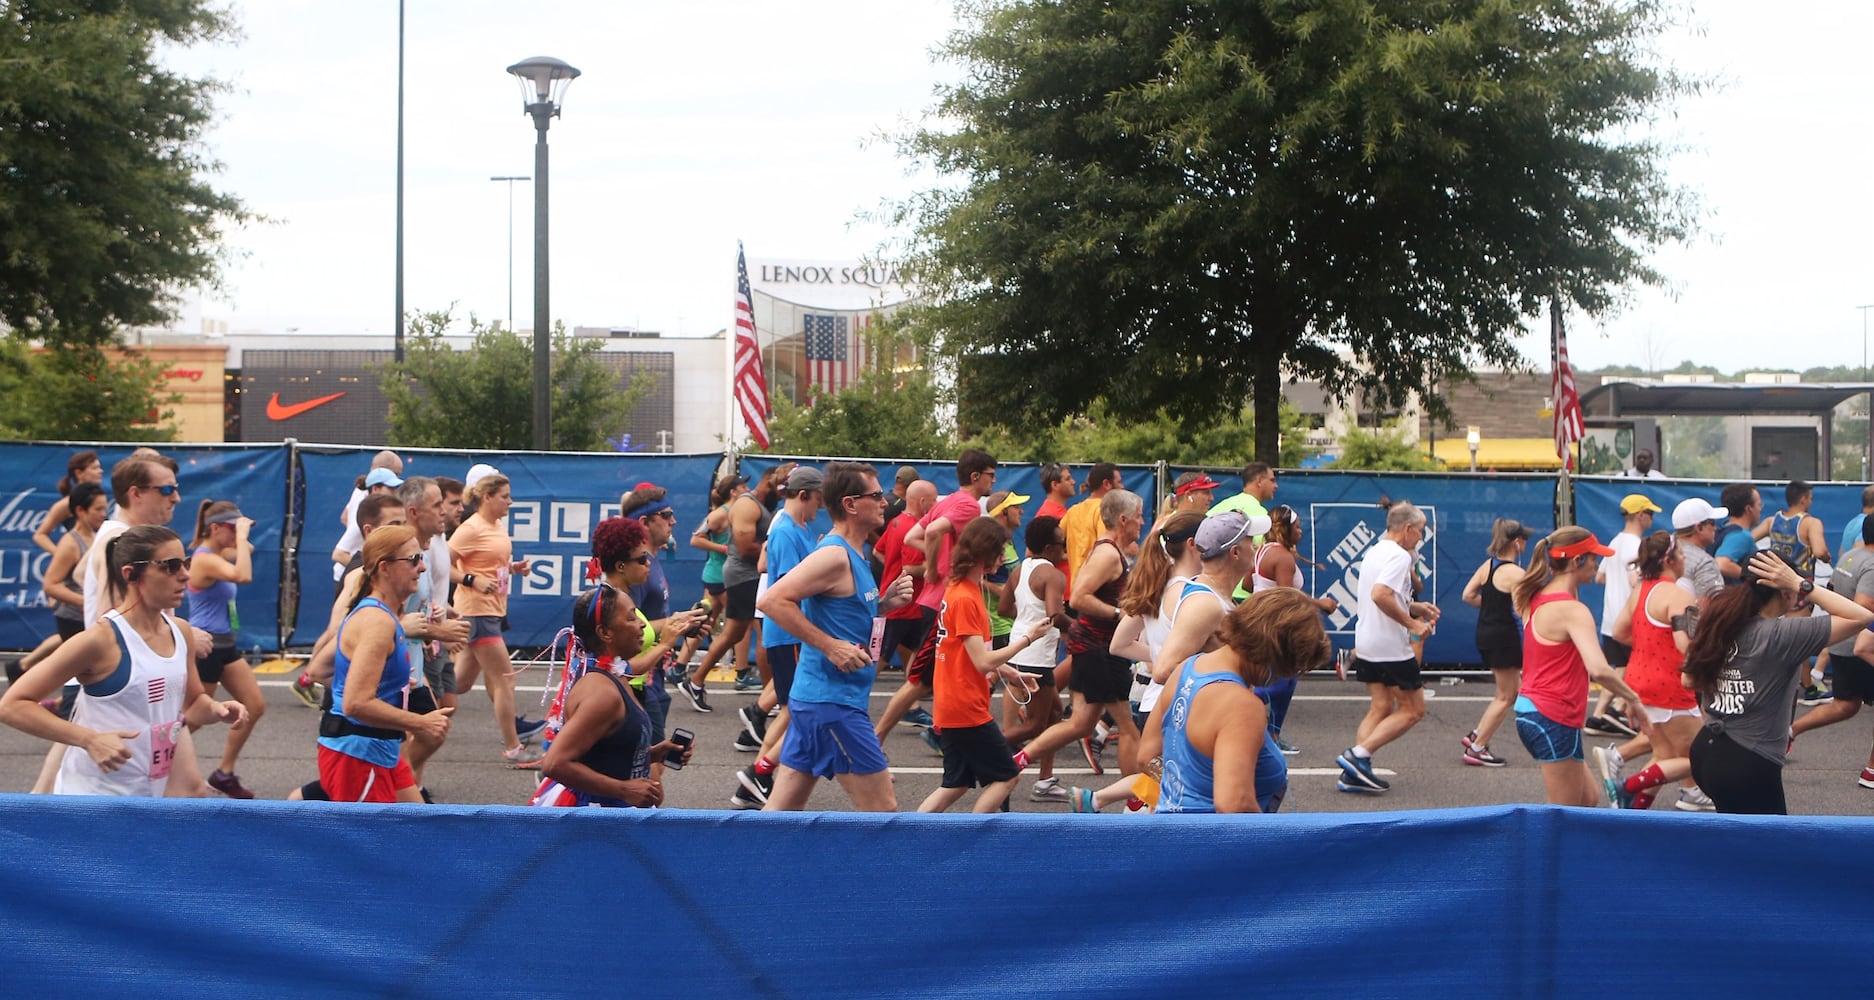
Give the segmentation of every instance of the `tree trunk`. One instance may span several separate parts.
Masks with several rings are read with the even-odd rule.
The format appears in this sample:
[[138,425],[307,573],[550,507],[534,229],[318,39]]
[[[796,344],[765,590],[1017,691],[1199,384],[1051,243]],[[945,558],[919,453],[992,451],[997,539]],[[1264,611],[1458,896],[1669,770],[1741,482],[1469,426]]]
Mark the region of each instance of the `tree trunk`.
[[1262,351],[1256,356],[1252,387],[1252,399],[1254,430],[1254,460],[1276,466],[1280,464],[1280,434],[1279,415],[1281,399],[1281,351]]

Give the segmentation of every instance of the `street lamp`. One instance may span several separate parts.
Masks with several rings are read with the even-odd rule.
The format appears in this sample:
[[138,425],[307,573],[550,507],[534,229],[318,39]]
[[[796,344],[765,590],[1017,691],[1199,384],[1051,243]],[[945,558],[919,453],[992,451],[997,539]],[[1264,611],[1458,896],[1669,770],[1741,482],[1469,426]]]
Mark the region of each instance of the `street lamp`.
[[548,57],[533,57],[507,67],[507,72],[519,79],[523,97],[523,111],[533,117],[537,133],[535,152],[535,231],[533,441],[535,450],[550,450],[550,356],[548,274],[548,156],[547,133],[552,118],[559,116],[565,92],[571,80],[581,75],[579,70],[559,59]]
[[489,179],[495,182],[507,182],[509,207],[508,230],[508,295],[507,328],[511,333],[514,328],[513,313],[513,182],[533,180],[528,176],[494,176]]
[[1472,425],[1467,428],[1466,440],[1470,454],[1470,471],[1474,473],[1478,471],[1478,453],[1481,441],[1480,430],[1478,426]]

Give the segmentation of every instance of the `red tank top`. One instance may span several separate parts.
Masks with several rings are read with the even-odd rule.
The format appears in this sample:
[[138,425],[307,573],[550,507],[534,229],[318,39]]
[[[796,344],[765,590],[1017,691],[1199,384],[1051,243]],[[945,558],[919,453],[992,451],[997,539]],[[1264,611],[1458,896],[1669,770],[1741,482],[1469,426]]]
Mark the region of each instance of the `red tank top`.
[[1549,643],[1538,636],[1535,626],[1535,611],[1547,603],[1578,600],[1568,593],[1538,594],[1531,602],[1524,630],[1524,655],[1519,695],[1529,699],[1542,714],[1557,723],[1578,728],[1585,722],[1589,681],[1582,655],[1572,641]]
[[1681,684],[1680,671],[1685,656],[1674,643],[1672,627],[1656,625],[1645,609],[1655,586],[1667,581],[1656,579],[1641,582],[1632,619],[1632,653],[1625,678],[1646,706],[1655,708],[1681,710],[1696,706],[1696,694]]

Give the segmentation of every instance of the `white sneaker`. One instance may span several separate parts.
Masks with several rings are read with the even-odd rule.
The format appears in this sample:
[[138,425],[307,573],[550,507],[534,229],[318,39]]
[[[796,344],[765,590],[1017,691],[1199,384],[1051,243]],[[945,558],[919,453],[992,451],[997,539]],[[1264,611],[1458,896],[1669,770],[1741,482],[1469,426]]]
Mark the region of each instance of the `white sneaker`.
[[1591,747],[1603,780],[1619,784],[1622,780],[1621,774],[1625,763],[1614,744]]
[[1064,802],[1069,800],[1070,796],[1069,789],[1061,783],[1057,776],[1039,780],[1031,787],[1031,801],[1047,801]]
[[1675,808],[1685,811],[1715,812],[1715,803],[1699,788],[1681,788]]

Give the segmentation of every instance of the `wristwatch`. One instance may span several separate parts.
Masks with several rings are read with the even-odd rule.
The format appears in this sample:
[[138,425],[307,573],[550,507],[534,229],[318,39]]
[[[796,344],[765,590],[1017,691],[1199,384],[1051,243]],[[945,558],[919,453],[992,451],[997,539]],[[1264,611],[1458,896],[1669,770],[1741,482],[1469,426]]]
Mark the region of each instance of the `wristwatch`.
[[1815,588],[1813,580],[1805,579],[1800,582],[1798,589],[1798,594],[1805,597],[1811,594]]
[[476,575],[472,574],[465,574],[463,581],[463,585],[468,587],[473,588]]

